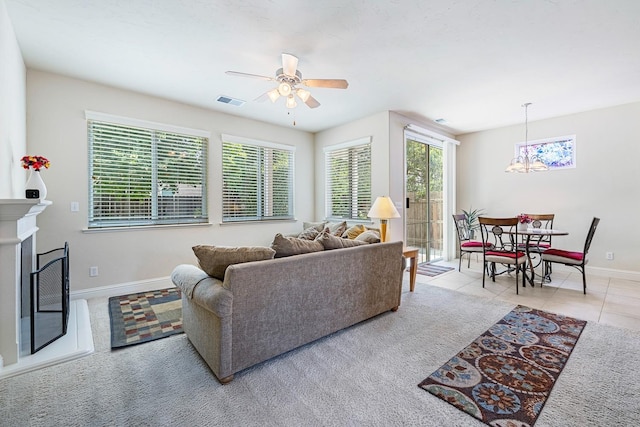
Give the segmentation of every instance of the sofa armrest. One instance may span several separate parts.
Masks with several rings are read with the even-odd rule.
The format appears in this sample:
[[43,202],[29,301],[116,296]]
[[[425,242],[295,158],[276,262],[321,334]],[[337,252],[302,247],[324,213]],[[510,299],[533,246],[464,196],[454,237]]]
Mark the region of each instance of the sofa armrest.
[[196,266],[187,264],[183,264],[177,266],[173,271],[171,277],[173,283],[180,288],[183,293],[183,298],[188,302],[194,302],[213,313],[219,317],[226,317],[231,316],[232,310],[233,294],[228,290],[223,288],[221,281],[210,276]]

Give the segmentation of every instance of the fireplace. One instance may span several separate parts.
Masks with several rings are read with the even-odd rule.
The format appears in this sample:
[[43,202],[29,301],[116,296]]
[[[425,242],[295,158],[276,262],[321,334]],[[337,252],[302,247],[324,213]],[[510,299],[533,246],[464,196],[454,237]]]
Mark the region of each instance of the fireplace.
[[91,354],[94,350],[88,305],[85,299],[69,299],[69,246],[37,254],[37,232],[36,217],[50,205],[51,201],[35,199],[0,199],[0,379]]

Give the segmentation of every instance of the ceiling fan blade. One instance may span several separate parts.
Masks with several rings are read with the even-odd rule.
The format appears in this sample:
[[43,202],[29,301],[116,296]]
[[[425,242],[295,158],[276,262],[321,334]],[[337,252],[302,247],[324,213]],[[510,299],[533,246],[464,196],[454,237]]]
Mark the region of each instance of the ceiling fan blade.
[[272,81],[275,80],[271,77],[264,76],[260,75],[245,73],[233,71],[226,71],[225,74],[233,76],[246,77],[259,79],[267,81]]
[[283,53],[282,55],[283,71],[285,75],[291,76],[295,76],[298,64],[298,58],[292,54]]
[[309,87],[322,87],[327,88],[346,89],[348,86],[348,82],[343,79],[306,79],[301,81],[302,84]]
[[308,99],[305,101],[304,101],[306,105],[310,108],[316,108],[320,106],[321,105],[313,96],[309,95]]
[[254,101],[259,102],[263,102],[267,100],[268,98],[268,92],[266,92],[254,99]]

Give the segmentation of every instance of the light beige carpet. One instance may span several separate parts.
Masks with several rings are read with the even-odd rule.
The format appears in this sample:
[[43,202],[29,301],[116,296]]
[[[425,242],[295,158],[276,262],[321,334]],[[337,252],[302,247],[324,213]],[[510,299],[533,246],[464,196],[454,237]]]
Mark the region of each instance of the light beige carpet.
[[[419,285],[414,293],[408,293],[406,282],[400,309],[380,316],[239,373],[230,384],[223,386],[218,383],[183,334],[111,352],[106,298],[90,300],[96,352],[90,356],[38,371],[0,380],[0,425],[13,426],[364,426],[484,426],[479,421],[417,387],[418,383],[513,308],[510,304],[466,295],[423,284]],[[640,425],[640,333],[589,322],[536,423],[536,427],[561,426]]]

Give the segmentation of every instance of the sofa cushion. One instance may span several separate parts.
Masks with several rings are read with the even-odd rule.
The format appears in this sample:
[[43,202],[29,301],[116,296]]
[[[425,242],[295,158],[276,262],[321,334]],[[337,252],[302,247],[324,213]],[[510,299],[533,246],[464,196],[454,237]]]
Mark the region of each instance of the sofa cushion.
[[274,249],[267,247],[229,247],[219,246],[197,245],[192,248],[199,262],[200,268],[209,275],[223,281],[226,269],[229,265],[247,262],[273,259],[276,253]]
[[292,237],[284,237],[281,233],[277,233],[270,247],[275,250],[275,258],[279,258],[284,257],[306,253],[322,251],[325,249],[322,243],[312,240],[308,240]]
[[329,233],[327,228],[322,233],[321,232],[315,240],[322,244],[325,250],[328,250],[345,248],[368,244],[367,242],[348,239],[340,237],[335,236]]
[[327,223],[326,221],[321,221],[323,222],[303,222],[303,230],[313,227],[319,232],[321,232],[324,228]]
[[308,228],[307,228],[297,235],[297,238],[308,240],[314,240],[318,235],[321,231],[322,230],[318,230],[316,226],[312,226]]
[[356,224],[348,228],[342,235],[343,238],[351,239],[355,239],[358,235],[366,231],[364,225],[360,224]]
[[370,229],[358,235],[354,240],[357,241],[363,241],[367,243],[379,243],[380,241],[380,233],[374,230]]
[[347,228],[347,224],[346,221],[342,221],[344,222],[330,222],[326,224],[325,225],[324,229],[329,229],[329,230],[332,235],[340,237],[345,232]]

